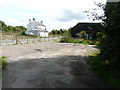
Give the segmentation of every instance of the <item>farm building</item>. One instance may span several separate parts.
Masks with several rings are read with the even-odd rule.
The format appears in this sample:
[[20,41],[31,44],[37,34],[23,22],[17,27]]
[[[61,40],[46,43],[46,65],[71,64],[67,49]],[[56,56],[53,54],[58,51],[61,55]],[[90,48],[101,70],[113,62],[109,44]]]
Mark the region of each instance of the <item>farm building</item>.
[[96,34],[97,32],[101,32],[102,28],[103,28],[101,24],[102,23],[79,23],[73,27],[71,31],[71,34],[73,38],[75,38],[79,37],[79,35],[81,31],[85,31],[88,35],[89,39],[91,37],[92,38],[96,38]]

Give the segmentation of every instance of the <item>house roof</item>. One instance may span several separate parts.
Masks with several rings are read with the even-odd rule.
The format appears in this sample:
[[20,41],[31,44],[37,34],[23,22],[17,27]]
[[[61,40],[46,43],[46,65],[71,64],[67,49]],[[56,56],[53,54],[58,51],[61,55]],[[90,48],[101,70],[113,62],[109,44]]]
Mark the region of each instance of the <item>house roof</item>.
[[35,21],[39,26],[43,26],[46,27],[43,23]]
[[[42,26],[46,27],[43,23],[35,21],[34,22],[36,23],[40,26]],[[29,22],[29,24],[28,25],[33,23],[33,22]]]

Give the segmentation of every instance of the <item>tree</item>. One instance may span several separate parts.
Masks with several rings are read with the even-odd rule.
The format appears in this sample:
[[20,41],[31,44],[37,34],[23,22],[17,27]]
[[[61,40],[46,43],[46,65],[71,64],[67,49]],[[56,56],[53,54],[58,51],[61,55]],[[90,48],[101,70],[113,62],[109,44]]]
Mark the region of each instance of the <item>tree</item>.
[[114,68],[118,69],[119,68],[120,68],[119,64],[120,64],[119,56],[120,54],[120,34],[119,36],[120,32],[120,12],[119,14],[120,8],[120,2],[116,2],[112,3],[107,3],[105,10],[105,14],[107,18],[104,20],[106,24],[104,31],[105,37],[101,40],[100,44],[101,56],[103,60],[109,60],[110,64],[111,62],[111,67]]
[[101,3],[95,3],[98,7],[100,9],[104,10],[104,14],[100,15],[96,12],[94,11],[98,10],[97,8],[93,9],[93,12],[87,11],[84,12],[87,13],[90,18],[94,20],[92,21],[97,20],[102,20],[103,22],[103,24],[104,28],[102,32],[104,35],[104,37],[102,37],[100,43],[99,48],[100,46],[100,51],[101,53],[100,54],[103,61],[108,60],[110,64],[109,64],[111,68],[115,68],[116,69],[120,68],[119,64],[120,64],[119,56],[120,54],[120,34],[119,36],[120,32],[120,12],[119,14],[120,8],[120,2],[110,2],[106,3],[106,5]]
[[57,30],[57,35],[60,35],[60,30]]
[[6,23],[0,20],[0,23],[2,28],[2,32],[8,31],[7,30],[7,25],[5,24]]
[[25,32],[26,30],[27,29],[23,26],[17,26],[20,28],[20,32]]
[[60,31],[61,36],[64,32],[61,28]]
[[9,32],[14,32],[13,27],[14,26],[9,26],[7,27],[8,31]]
[[8,25],[8,26],[2,21],[0,21],[1,26],[2,28],[2,32],[18,32],[22,33],[26,31],[26,28],[23,26],[14,26],[16,27],[12,26]]
[[[104,13],[100,14],[98,14],[98,12],[99,10],[104,11],[106,4],[100,3],[98,3],[94,2],[94,4],[98,7],[91,10],[93,11],[83,11],[88,14],[86,15],[90,18],[88,19],[92,19],[94,22],[95,20],[100,21],[98,20],[104,21],[104,20],[106,17]],[[104,23],[104,22],[103,21],[103,23]]]

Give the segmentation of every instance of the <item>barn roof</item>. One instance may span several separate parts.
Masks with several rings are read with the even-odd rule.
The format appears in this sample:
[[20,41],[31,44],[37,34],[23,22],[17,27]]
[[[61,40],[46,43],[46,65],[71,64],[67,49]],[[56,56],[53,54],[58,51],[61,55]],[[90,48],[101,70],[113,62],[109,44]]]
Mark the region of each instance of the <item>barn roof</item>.
[[80,33],[82,31],[90,31],[96,33],[96,32],[100,32],[102,29],[102,24],[100,23],[92,23],[86,22],[88,23],[84,22],[86,23],[83,22],[81,23],[79,23],[72,28],[71,32],[73,37],[78,33]]

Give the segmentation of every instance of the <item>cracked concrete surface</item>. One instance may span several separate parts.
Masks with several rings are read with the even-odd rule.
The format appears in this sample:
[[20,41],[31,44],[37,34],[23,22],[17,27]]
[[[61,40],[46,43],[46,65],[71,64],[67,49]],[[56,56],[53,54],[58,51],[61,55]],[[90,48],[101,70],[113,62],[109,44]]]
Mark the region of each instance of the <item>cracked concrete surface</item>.
[[104,81],[97,76],[91,69],[89,64],[87,60],[88,60],[88,55],[96,51],[97,51],[97,49],[91,46],[84,45],[78,44],[61,43],[51,42],[43,42],[45,43],[29,44],[23,45],[19,45],[3,46],[3,55],[6,56],[10,56],[7,58],[8,64],[7,68],[3,71],[3,88],[92,88],[105,87]]

